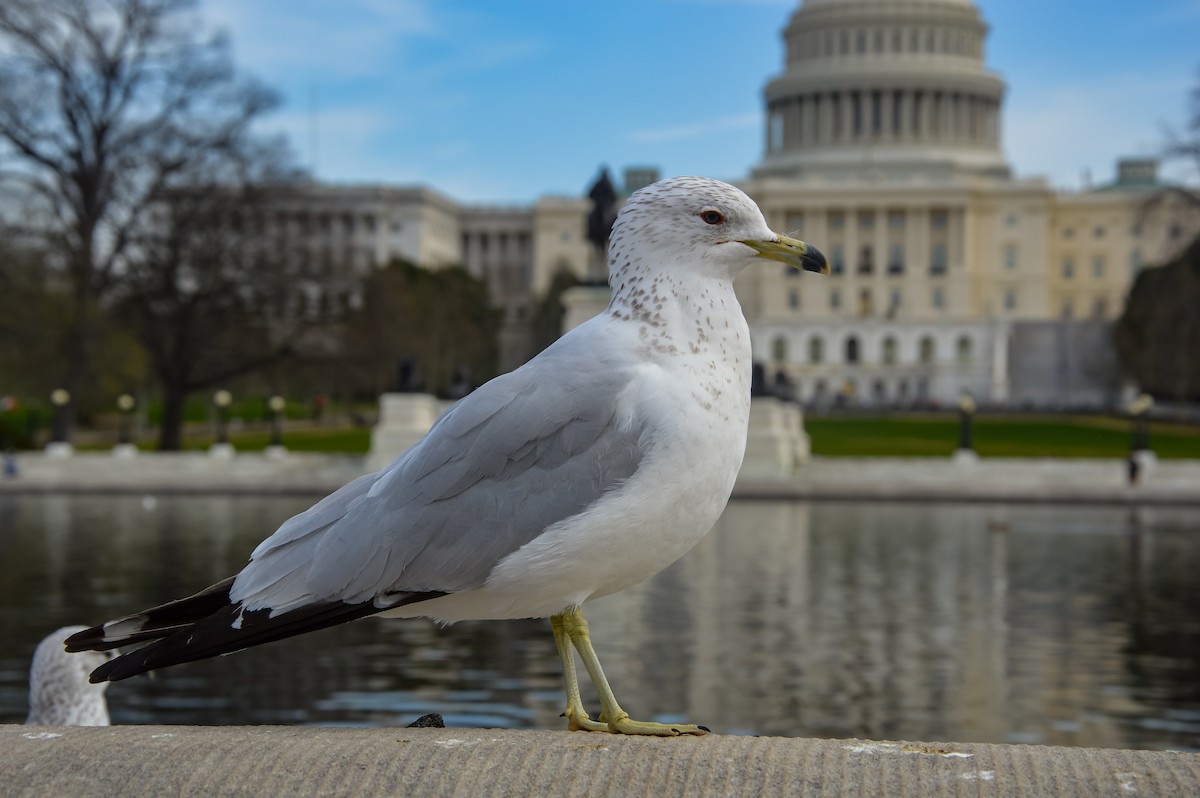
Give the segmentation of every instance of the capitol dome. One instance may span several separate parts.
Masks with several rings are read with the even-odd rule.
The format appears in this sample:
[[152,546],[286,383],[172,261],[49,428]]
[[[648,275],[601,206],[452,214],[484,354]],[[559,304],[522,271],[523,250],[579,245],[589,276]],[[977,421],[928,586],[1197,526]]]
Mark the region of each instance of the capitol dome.
[[785,69],[764,88],[767,111],[765,156],[755,172],[756,176],[841,176],[869,171],[877,176],[976,174],[1006,176],[1010,173],[1000,147],[1000,121],[1004,82],[984,66],[984,42],[988,28],[971,0],[805,0],[784,30]]

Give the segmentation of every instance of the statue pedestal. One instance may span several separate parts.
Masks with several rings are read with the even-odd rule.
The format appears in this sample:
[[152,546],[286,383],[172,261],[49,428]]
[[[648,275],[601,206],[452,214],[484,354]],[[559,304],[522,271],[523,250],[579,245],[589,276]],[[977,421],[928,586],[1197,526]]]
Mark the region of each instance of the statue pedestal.
[[111,451],[113,457],[119,459],[132,459],[138,455],[138,449],[133,443],[117,443]]
[[952,458],[954,463],[960,465],[966,465],[977,464],[979,461],[979,454],[973,449],[969,449],[959,448],[953,453]]
[[73,446],[71,443],[63,441],[53,441],[45,445],[44,452],[45,456],[49,458],[69,458],[73,456],[74,452]]
[[236,453],[235,447],[231,443],[225,442],[223,443],[219,442],[211,445],[208,450],[208,454],[211,458],[223,460],[233,459]]
[[368,470],[376,471],[384,467],[424,436],[430,429],[441,413],[442,405],[434,396],[426,394],[405,394],[389,393],[381,396],[379,423],[372,429],[370,447],[366,462]]
[[803,414],[800,405],[771,397],[757,397],[752,400],[745,458],[740,474],[745,477],[761,479],[791,478],[798,466],[809,459],[811,454],[810,441],[803,427]]
[[561,299],[564,309],[564,314],[561,333],[566,333],[604,311],[607,307],[611,299],[611,292],[608,286],[592,286],[588,285],[573,287],[563,292]]

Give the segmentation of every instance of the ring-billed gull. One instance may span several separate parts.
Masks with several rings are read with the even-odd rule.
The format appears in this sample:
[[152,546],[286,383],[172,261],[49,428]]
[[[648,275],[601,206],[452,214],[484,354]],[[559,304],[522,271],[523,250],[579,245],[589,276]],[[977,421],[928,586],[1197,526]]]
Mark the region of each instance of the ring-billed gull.
[[[735,187],[706,178],[682,177],[661,181],[632,194],[613,225],[609,255],[611,302],[606,311],[568,333],[523,366],[480,387],[445,414],[424,438],[380,472],[359,478],[288,521],[256,548],[242,572],[191,597],[103,624],[69,638],[69,650],[102,649],[155,640],[96,669],[92,680],[118,680],[164,666],[205,658],[370,615],[431,618],[441,621],[549,617],[563,665],[569,728],[654,735],[703,734],[703,726],[634,722],[615,700],[592,647],[581,604],[641,582],[678,559],[711,529],[728,500],[744,455],[750,402],[751,353],[748,328],[733,290],[733,276],[760,257],[826,273],[825,259],[813,246],[771,232],[756,204]],[[598,721],[588,717],[578,689],[573,649],[578,652],[598,693],[603,711]]]
[[69,626],[57,630],[44,638],[35,650],[30,669],[29,713],[24,724],[50,726],[108,726],[110,722],[104,693],[108,683],[89,684],[88,673],[110,659],[108,655],[93,652],[71,653],[64,652],[63,643],[69,635],[85,631],[84,626]]

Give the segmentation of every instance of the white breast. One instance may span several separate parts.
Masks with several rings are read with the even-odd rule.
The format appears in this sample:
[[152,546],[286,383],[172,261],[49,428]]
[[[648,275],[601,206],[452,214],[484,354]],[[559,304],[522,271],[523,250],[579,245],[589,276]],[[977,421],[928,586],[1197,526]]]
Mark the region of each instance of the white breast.
[[[738,312],[735,324],[710,332],[698,346],[668,354],[660,352],[646,361],[621,402],[633,416],[655,420],[649,434],[652,445],[635,475],[581,514],[548,528],[543,534],[499,562],[483,588],[440,598],[385,614],[401,616],[424,615],[444,621],[543,617],[644,581],[677,560],[709,531],[725,507],[744,455],[749,408],[749,344],[745,322]],[[612,334],[629,335],[634,328],[628,327]]]

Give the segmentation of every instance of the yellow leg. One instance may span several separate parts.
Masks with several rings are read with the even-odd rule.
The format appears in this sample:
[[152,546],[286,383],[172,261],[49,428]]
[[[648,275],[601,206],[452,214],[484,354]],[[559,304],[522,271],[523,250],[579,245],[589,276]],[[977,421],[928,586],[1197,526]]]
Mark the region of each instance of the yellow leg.
[[608,731],[607,724],[592,720],[584,707],[578,685],[573,647],[565,630],[563,615],[555,615],[550,619],[556,645],[561,659],[564,675],[564,683],[567,701],[566,711],[562,714],[568,721],[568,729],[575,731],[581,730],[590,731]]
[[566,637],[578,652],[593,682],[601,702],[603,724],[588,719],[588,723],[570,727],[595,731],[606,730],[615,733],[666,736],[677,736],[685,734],[704,735],[710,730],[702,726],[679,724],[665,724],[635,721],[620,707],[605,677],[591,642],[587,622],[579,608],[573,608],[552,619],[556,642],[563,661],[567,683],[568,709],[569,713],[573,696],[578,704],[579,695],[572,653],[562,638]]

